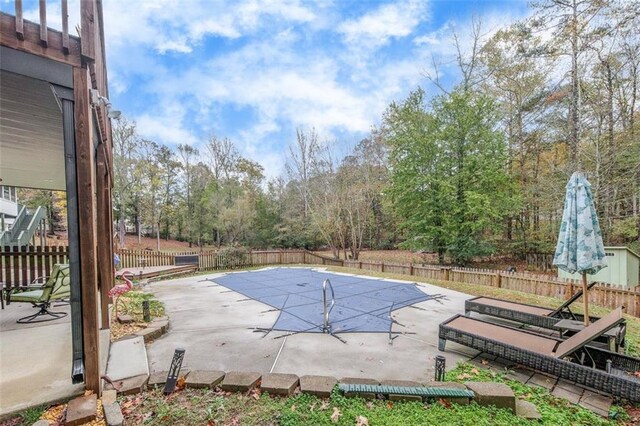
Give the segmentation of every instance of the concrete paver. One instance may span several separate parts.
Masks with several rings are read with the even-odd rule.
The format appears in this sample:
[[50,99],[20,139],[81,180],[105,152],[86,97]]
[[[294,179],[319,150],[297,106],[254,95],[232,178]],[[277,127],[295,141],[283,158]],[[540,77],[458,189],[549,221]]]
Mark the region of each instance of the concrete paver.
[[329,376],[309,375],[300,377],[300,388],[302,392],[322,397],[329,397],[336,384],[339,382],[333,377]]
[[557,397],[566,399],[570,402],[574,404],[576,404],[580,401],[581,395],[582,394],[577,394],[569,391],[564,388],[557,386],[556,386],[551,393],[552,395]]
[[111,390],[115,389],[119,394],[128,395],[139,393],[143,391],[146,387],[149,376],[145,374],[115,381],[112,383],[108,383],[104,386],[106,390]]
[[102,395],[101,400],[104,406],[105,405],[112,404],[116,402],[117,393],[116,391],[112,389],[113,390],[107,390],[103,391]]
[[262,376],[261,387],[262,390],[271,394],[284,395],[292,395],[299,383],[299,380],[298,376],[292,374],[268,373]]
[[261,374],[257,372],[235,371],[231,371],[226,374],[220,386],[223,390],[228,391],[245,392],[255,387],[261,379]]
[[[160,386],[164,387],[168,375],[168,371],[157,371],[159,372],[154,372],[150,374],[149,379],[147,383],[148,386],[152,388],[156,386]],[[181,371],[181,375],[184,376],[184,373],[183,375]]]
[[113,381],[120,380],[141,375],[149,375],[149,370],[145,345],[142,336],[130,339],[122,340],[114,342],[111,345],[107,367],[107,376]]
[[530,379],[525,383],[531,386],[535,386],[542,387],[548,390],[554,389],[553,388],[557,382],[557,378],[545,375],[538,373],[536,373],[530,377]]
[[515,396],[510,387],[502,383],[486,382],[465,382],[465,386],[475,393],[474,401],[483,406],[491,405],[500,408],[505,408],[511,410],[514,414],[516,411]]
[[66,413],[66,420],[65,424],[69,426],[77,426],[94,420],[97,416],[97,396],[94,394],[78,397],[73,399],[68,403]]
[[522,400],[516,400],[516,414],[520,417],[530,420],[538,420],[542,419],[542,416],[535,405],[530,402]]
[[122,426],[124,422],[124,418],[119,404],[115,403],[109,404],[103,404],[103,409],[106,422],[108,426]]
[[609,414],[608,413],[613,401],[611,397],[605,396],[588,390],[584,392],[579,404],[586,407],[590,409],[597,409],[593,411]]
[[211,371],[195,370],[190,372],[186,379],[186,387],[191,388],[213,388],[219,384],[223,380],[225,376],[225,372],[221,371]]

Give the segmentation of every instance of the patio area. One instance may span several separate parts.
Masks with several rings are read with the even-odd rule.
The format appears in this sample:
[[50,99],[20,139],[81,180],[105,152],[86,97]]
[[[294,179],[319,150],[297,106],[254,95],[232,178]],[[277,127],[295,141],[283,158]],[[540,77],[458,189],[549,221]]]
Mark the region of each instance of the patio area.
[[[17,324],[16,319],[32,314],[36,310],[27,303],[13,303],[0,310],[0,389],[0,417],[25,408],[69,398],[84,393],[84,383],[73,384],[71,380],[72,356],[72,342],[71,335],[70,308],[68,304],[63,305],[53,304],[53,311],[68,313],[66,317],[52,321],[32,324]],[[109,348],[109,330],[102,330],[100,334],[101,348]],[[102,352],[102,371],[104,371],[108,349]]]
[[[446,355],[448,368],[453,368],[459,360],[467,360],[479,353],[463,346],[452,344],[445,353],[439,352],[437,345],[438,323],[462,311],[468,295],[434,286],[422,284],[415,287],[426,294],[443,294],[447,299],[424,301],[392,312],[394,337],[391,342],[388,333],[340,333],[335,336],[322,333],[293,333],[273,330],[267,334],[263,331],[272,328],[281,313],[270,306],[249,298],[215,282],[224,273],[159,282],[150,284],[150,289],[165,306],[171,325],[169,334],[147,346],[151,372],[166,370],[176,347],[186,348],[183,368],[193,370],[244,370],[264,373],[277,372],[305,375],[331,375],[337,377],[374,377],[381,380],[394,379],[428,381],[434,379],[434,360],[436,355]],[[318,294],[321,298],[321,280],[318,284]]]
[[[337,378],[362,378],[379,380],[409,380],[423,383],[434,381],[434,362],[437,355],[445,356],[447,370],[454,368],[459,361],[470,362],[480,368],[486,368],[526,384],[545,388],[554,395],[568,400],[606,417],[613,401],[610,396],[565,380],[538,372],[449,341],[444,352],[438,350],[438,325],[453,315],[464,312],[464,301],[472,297],[466,294],[428,284],[419,283],[416,288],[428,295],[440,294],[446,298],[426,300],[392,311],[394,339],[390,341],[388,333],[367,333],[351,332],[334,335],[317,332],[294,333],[272,329],[281,315],[281,311],[222,285],[235,274],[213,274],[152,283],[148,287],[165,306],[171,325],[169,333],[147,346],[150,373],[167,370],[175,348],[185,348],[186,352],[182,367],[184,371],[205,370],[269,372],[303,375],[328,375]],[[357,279],[383,280],[359,275],[337,274]],[[499,324],[510,324],[505,320],[475,315]],[[412,284],[408,281],[385,280],[394,283]]]

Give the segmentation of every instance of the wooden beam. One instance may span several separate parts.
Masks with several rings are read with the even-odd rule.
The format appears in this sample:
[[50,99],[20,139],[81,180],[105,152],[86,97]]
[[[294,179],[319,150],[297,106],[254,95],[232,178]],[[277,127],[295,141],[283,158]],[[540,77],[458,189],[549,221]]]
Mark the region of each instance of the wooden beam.
[[48,47],[48,31],[46,15],[46,0],[40,0],[39,3],[40,27],[40,42],[44,48]]
[[96,216],[94,198],[95,187],[93,131],[93,122],[89,98],[89,84],[88,73],[85,68],[74,68],[74,107],[78,202],[79,242],[80,248],[80,269],[82,288],[83,343],[84,349],[85,383],[87,390],[91,390],[99,396],[101,392],[100,383],[98,300],[96,251]]
[[80,15],[81,23],[81,53],[83,61],[88,62],[92,62],[95,60],[96,42],[96,0],[85,0],[81,2],[81,17]]
[[15,15],[16,37],[20,40],[24,40],[23,19],[23,15],[22,0],[15,0]]
[[69,42],[68,19],[68,4],[67,0],[61,0],[62,26],[62,47],[65,54],[69,53]]
[[69,54],[64,53],[62,45],[62,33],[56,30],[48,29],[48,47],[45,48],[40,41],[40,26],[32,22],[25,20],[23,22],[23,41],[17,37],[16,22],[16,17],[0,12],[0,45],[43,57],[74,66],[81,66],[80,49],[80,40],[74,37],[70,37],[69,44]]
[[109,320],[109,297],[108,292],[112,288],[114,279],[113,252],[111,237],[113,231],[109,212],[111,209],[111,195],[109,185],[109,176],[104,147],[104,142],[98,146],[96,183],[97,189],[97,232],[100,237],[98,248],[98,273],[100,291],[101,309],[101,329],[107,329],[110,327]]

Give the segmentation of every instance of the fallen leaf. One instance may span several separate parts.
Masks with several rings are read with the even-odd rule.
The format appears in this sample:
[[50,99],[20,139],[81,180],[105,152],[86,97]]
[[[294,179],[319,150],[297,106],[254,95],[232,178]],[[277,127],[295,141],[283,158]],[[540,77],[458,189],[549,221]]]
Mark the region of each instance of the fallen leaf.
[[369,426],[368,420],[366,417],[362,416],[358,416],[356,419],[356,426]]
[[207,426],[216,426],[215,422],[213,420],[209,420],[207,424]]
[[484,365],[488,365],[489,363],[489,361],[485,359],[483,359],[482,361],[481,359],[481,364]]
[[440,398],[437,402],[444,407],[448,409],[452,408],[451,407],[451,403],[448,401],[444,399]]
[[176,389],[181,390],[185,388],[186,384],[186,379],[182,376],[180,377],[179,377],[176,383]]
[[337,423],[338,422],[341,415],[341,414],[340,410],[336,407],[333,408],[333,413],[330,418],[333,423]]
[[394,405],[393,403],[389,401],[388,403],[387,401],[387,407],[388,409],[392,409]]
[[458,381],[459,380],[462,380],[467,379],[472,377],[471,375],[466,373],[463,373],[457,376]]
[[479,373],[479,370],[476,368],[472,368],[471,370],[471,374],[472,373],[476,375],[480,374]]
[[[293,404],[290,409],[291,411],[295,411],[296,409],[296,408],[295,404]],[[312,407],[311,411],[313,409]]]
[[309,410],[312,412],[313,412],[316,406],[316,403],[315,402],[313,403],[309,406]]
[[369,410],[373,409],[373,402],[369,401],[366,404],[366,405]]
[[324,400],[319,408],[319,409],[323,411],[329,408],[330,403],[326,400]]

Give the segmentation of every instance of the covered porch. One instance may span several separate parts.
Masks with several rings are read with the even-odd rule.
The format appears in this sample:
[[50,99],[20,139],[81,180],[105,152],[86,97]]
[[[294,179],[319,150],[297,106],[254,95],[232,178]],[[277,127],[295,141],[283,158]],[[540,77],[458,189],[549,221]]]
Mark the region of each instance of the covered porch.
[[68,35],[67,0],[62,0],[62,32],[47,27],[46,2],[40,0],[40,22],[23,20],[22,0],[15,0],[15,15],[1,13],[0,66],[0,181],[2,185],[66,192],[68,247],[67,259],[70,273],[70,295],[67,305],[54,308],[68,313],[65,318],[37,324],[17,324],[16,320],[35,310],[29,303],[13,303],[0,312],[0,390],[0,415],[30,406],[69,396],[87,389],[100,395],[104,361],[108,351],[109,301],[108,292],[113,286],[112,214],[111,209],[111,127],[108,115],[108,91],[103,36],[102,5],[100,0],[80,1],[81,37]]

